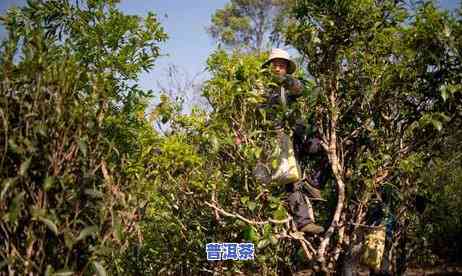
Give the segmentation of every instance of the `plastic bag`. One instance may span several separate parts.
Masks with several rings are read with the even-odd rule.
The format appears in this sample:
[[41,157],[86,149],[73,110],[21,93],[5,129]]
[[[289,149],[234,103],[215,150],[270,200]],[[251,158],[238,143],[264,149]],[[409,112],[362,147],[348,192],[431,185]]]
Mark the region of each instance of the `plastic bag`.
[[[268,168],[261,163],[257,164],[253,171],[253,175],[257,180],[266,184],[272,181],[274,184],[283,185],[299,181],[301,178],[301,171],[296,160],[292,141],[289,135],[281,129],[276,130],[278,136],[275,150],[273,156],[276,155],[273,161],[276,161],[276,165],[272,167],[274,173],[270,173]],[[283,109],[287,111],[287,101],[284,87],[281,86],[280,90],[281,102]]]
[[281,132],[278,136],[279,155],[277,168],[272,175],[271,180],[278,184],[283,185],[299,181],[301,178],[301,172],[296,160],[294,152],[293,144],[289,136],[285,133]]

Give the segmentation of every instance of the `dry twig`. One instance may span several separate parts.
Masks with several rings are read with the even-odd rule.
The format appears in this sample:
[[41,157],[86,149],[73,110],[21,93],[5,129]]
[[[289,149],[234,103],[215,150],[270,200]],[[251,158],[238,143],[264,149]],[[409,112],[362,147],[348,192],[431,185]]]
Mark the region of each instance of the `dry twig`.
[[270,223],[277,224],[284,224],[292,220],[292,218],[290,215],[287,219],[281,220],[269,219],[265,221],[257,221],[246,218],[239,214],[231,213],[228,212],[208,202],[205,202],[206,205],[210,207],[227,217],[231,217],[236,218],[245,222],[249,224],[256,225],[262,225]]

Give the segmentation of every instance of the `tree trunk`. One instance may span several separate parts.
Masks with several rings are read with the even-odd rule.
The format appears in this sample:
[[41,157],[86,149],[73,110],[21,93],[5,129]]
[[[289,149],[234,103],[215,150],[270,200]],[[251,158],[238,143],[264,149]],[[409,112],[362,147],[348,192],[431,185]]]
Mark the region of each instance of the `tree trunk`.
[[[336,80],[332,80],[329,89],[329,97],[330,125],[326,135],[323,138],[323,145],[326,150],[336,182],[337,196],[337,204],[331,223],[322,240],[318,252],[318,260],[325,265],[325,260],[326,249],[335,230],[335,229],[339,227],[341,214],[343,210],[345,198],[345,185],[343,181],[343,170],[338,153],[338,145],[336,129],[338,118],[337,103],[336,105],[337,88],[338,84]],[[341,239],[338,243],[342,243]]]

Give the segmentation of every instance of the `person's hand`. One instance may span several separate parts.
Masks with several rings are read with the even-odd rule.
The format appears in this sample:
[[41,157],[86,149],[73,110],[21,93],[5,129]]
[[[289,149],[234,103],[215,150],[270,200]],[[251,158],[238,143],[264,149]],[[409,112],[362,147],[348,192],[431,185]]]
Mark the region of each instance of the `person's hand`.
[[282,84],[287,90],[289,90],[292,95],[300,96],[303,90],[303,87],[301,86],[301,82],[297,80],[297,79],[290,75],[286,75],[284,80]]
[[272,82],[276,83],[278,85],[283,85],[283,84],[285,80],[285,76],[282,76],[274,74],[272,76]]
[[289,75],[285,75],[283,80],[282,83],[283,86],[288,89],[292,88],[294,85],[294,83],[295,81],[293,77]]
[[274,74],[273,77],[273,82],[277,83],[276,84],[284,86],[285,88],[289,88],[293,86],[294,84],[294,79],[290,75],[286,75],[282,76]]

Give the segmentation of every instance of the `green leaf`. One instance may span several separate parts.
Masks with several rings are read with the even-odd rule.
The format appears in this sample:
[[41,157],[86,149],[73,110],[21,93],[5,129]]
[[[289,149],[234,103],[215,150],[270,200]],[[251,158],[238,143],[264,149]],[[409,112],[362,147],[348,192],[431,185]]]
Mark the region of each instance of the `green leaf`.
[[15,196],[12,201],[9,207],[8,212],[6,215],[11,222],[16,222],[21,211],[21,206],[23,203],[25,192],[23,191]]
[[250,225],[248,225],[243,231],[243,237],[245,241],[248,241],[255,242],[259,240],[259,236],[258,233],[254,227]]
[[0,270],[1,270],[6,266],[8,265],[8,261],[6,260],[2,261],[0,263]]
[[39,216],[39,220],[43,222],[49,229],[50,230],[57,236],[58,236],[58,229],[55,223],[49,219],[48,218],[40,217]]
[[17,144],[13,138],[9,138],[8,141],[8,148],[12,150],[15,153],[22,154],[24,150],[19,146]]
[[259,159],[262,153],[262,149],[260,148],[256,148],[254,152],[256,160],[257,159]]
[[113,219],[114,231],[116,238],[117,239],[121,241],[124,239],[124,235],[123,228],[118,218],[115,218]]
[[248,196],[244,196],[240,198],[241,203],[244,204],[245,204],[249,201],[249,197]]
[[65,244],[68,249],[72,249],[76,241],[74,237],[70,231],[64,231],[63,236],[64,236],[64,240]]
[[40,217],[45,217],[46,215],[46,209],[40,208],[31,208],[30,212],[33,218],[36,219]]
[[277,245],[278,241],[278,240],[275,235],[271,235],[270,237],[270,241],[272,245]]
[[74,275],[74,272],[71,270],[60,270],[55,273],[51,275],[55,276],[69,276]]
[[441,121],[434,119],[432,119],[431,122],[435,129],[439,131],[441,131],[443,127],[443,125]]
[[102,276],[106,276],[107,274],[107,273],[105,269],[99,262],[95,261],[93,263],[97,272],[97,275]]
[[95,198],[101,198],[103,197],[103,193],[97,190],[93,189],[85,189],[84,192],[85,194]]
[[268,239],[262,239],[264,240],[260,240],[257,245],[257,248],[260,249],[266,248],[270,243],[270,240]]
[[19,171],[19,175],[24,176],[25,176],[26,173],[30,166],[31,162],[31,158],[29,158],[21,164]]
[[271,236],[272,232],[272,226],[269,224],[265,224],[263,227],[263,234],[265,238],[269,238]]
[[48,191],[53,188],[54,182],[54,178],[51,176],[47,176],[44,181],[43,186],[45,191]]
[[88,149],[86,140],[82,139],[80,139],[78,143],[79,143],[79,148],[85,158],[87,155],[87,151]]
[[443,86],[440,88],[441,92],[441,97],[444,99],[442,100],[446,102],[447,98],[448,100],[449,94],[448,90],[446,86]]
[[82,240],[91,235],[92,235],[96,234],[99,230],[97,226],[93,225],[94,226],[88,226],[83,229],[80,233],[76,240],[78,241]]
[[0,194],[0,201],[3,201],[6,193],[11,186],[13,186],[16,180],[16,178],[7,178],[3,180],[2,185],[2,190]]
[[273,215],[274,219],[278,220],[282,220],[287,218],[287,213],[284,207],[280,205],[273,213]]
[[250,211],[254,211],[257,205],[254,201],[250,201],[247,203],[247,207],[248,207]]
[[278,167],[279,161],[280,160],[274,159],[271,161],[271,165],[273,169],[276,169]]

